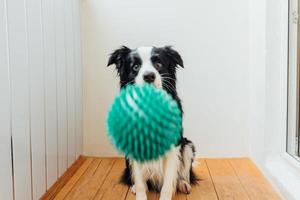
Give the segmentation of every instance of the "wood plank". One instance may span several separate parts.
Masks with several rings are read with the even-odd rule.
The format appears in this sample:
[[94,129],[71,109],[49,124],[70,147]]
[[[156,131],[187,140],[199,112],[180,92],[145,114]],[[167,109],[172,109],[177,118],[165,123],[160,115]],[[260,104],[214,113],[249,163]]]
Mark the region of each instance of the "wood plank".
[[131,192],[130,187],[126,196],[125,200],[135,200],[135,195]]
[[[240,200],[247,199],[261,199],[280,200],[279,196],[273,191],[271,186],[251,161],[246,159],[217,159],[197,160],[194,170],[200,179],[198,185],[193,186],[191,194],[187,195],[178,192],[172,199],[175,200],[199,200],[236,199]],[[76,173],[73,173],[73,175],[60,191],[61,186],[56,193],[48,198],[40,198],[43,199],[67,199],[77,200],[93,199],[111,200],[119,199],[134,200],[137,198],[131,192],[127,186],[119,182],[122,172],[125,167],[125,163],[124,159],[103,158],[87,158],[91,159],[90,164],[84,163]],[[159,200],[160,193],[147,192],[148,200]],[[53,198],[57,193],[61,194]]]
[[128,191],[128,187],[125,185],[120,183],[120,178],[122,174],[125,167],[125,160],[123,159],[116,159],[116,160],[110,172],[104,182],[102,186],[98,191],[94,199],[98,199],[98,200],[102,199],[104,200],[111,199],[115,200],[116,199],[125,199],[126,195]]
[[239,178],[242,184],[247,192],[250,199],[269,200],[277,200],[281,199],[278,194],[274,191],[271,185],[265,178],[252,161],[247,158],[239,158],[237,159],[229,159],[230,164],[231,164]]
[[[94,159],[93,161],[85,172],[80,178],[73,188],[72,189],[67,195],[65,198],[66,199],[83,199],[79,197],[77,193],[81,190],[82,190],[87,183],[88,185],[91,178],[92,178],[94,174],[101,162],[101,159]],[[85,190],[85,193],[89,193],[88,190]],[[77,195],[77,198],[76,197]]]
[[233,169],[227,159],[207,159],[206,162],[212,178],[219,199],[229,199],[248,200],[249,198],[245,190],[241,184]]
[[154,192],[148,192],[147,195],[148,200],[159,200],[160,195],[158,194],[160,193]]
[[196,199],[203,200],[201,199],[210,200],[217,200],[218,198],[210,175],[205,161],[204,159],[199,159],[195,161],[195,164],[194,171],[199,179],[198,184],[192,187],[191,193],[188,195],[187,196],[187,200],[192,200]]
[[179,192],[178,192],[173,196],[172,200],[187,200],[187,195]]
[[[94,159],[98,162],[93,162],[84,175],[78,182],[76,185],[70,192],[67,196],[66,199],[72,199],[85,200],[92,199],[100,188],[111,169],[115,160],[116,159],[104,158],[99,162],[100,159]],[[99,164],[98,165],[95,163],[99,163]]]
[[86,158],[85,162],[82,165],[76,172],[63,188],[62,188],[54,199],[64,199],[71,190],[75,185],[80,178],[85,172],[94,159],[95,158]]
[[80,156],[70,168],[64,173],[50,189],[39,199],[44,200],[49,200],[54,199],[57,194],[66,184],[72,177],[86,160],[86,158],[82,156]]

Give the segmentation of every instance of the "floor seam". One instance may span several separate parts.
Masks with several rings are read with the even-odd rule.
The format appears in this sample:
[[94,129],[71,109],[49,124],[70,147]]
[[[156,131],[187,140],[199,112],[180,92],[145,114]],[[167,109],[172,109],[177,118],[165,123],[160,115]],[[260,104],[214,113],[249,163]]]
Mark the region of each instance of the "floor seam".
[[97,171],[103,160],[102,158],[99,163],[93,173],[92,178],[94,176]]
[[218,193],[213,179],[209,168],[207,162],[206,158],[204,161],[206,166],[207,167],[210,178],[213,185],[213,187],[214,189],[218,200],[220,199]]
[[128,191],[127,189],[126,195],[124,199],[125,200],[126,200],[128,195],[130,191],[130,186],[128,186]]
[[227,162],[231,167],[233,169],[234,173],[238,179],[243,189],[247,195],[247,197],[250,199],[248,200],[252,200],[251,199],[248,192],[242,182],[235,169],[231,163],[230,160],[227,160]]
[[[75,186],[79,181],[80,179],[86,172],[92,163],[92,161],[93,163],[95,159],[93,160],[92,160],[88,166],[80,176],[76,182],[74,184],[66,195],[63,199],[64,200],[66,197],[67,199],[67,197],[70,192],[71,191],[72,191]],[[79,170],[78,168],[77,172]],[[74,176],[73,174],[72,178]]]
[[[79,178],[70,190],[66,196],[65,198],[64,196],[64,199],[67,198],[67,197],[74,188],[79,181],[80,181],[81,177],[82,177],[86,174],[88,169],[91,167],[92,163],[97,161],[97,158],[94,158],[94,159],[87,168],[84,172]],[[95,172],[98,167],[102,161],[102,160],[101,158],[99,163],[99,164],[98,164],[96,169],[95,168]],[[93,174],[94,176],[94,171]]]
[[114,159],[114,160],[111,167],[107,173],[107,174],[104,179],[101,185],[98,189],[94,196],[93,196],[92,200],[94,200],[100,190],[105,182],[108,176],[116,162],[116,159]]

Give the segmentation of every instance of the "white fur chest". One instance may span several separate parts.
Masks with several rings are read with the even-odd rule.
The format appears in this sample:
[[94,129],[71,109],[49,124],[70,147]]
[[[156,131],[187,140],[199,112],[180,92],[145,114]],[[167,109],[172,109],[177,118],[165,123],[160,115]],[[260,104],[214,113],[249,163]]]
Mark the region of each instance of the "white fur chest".
[[[171,162],[178,163],[179,154],[179,147],[175,148],[173,147],[171,151],[165,156],[156,160],[148,162],[138,164],[140,171],[139,175],[141,175],[144,180],[149,180],[156,188],[161,189],[162,185],[163,185],[165,173],[167,169],[166,168],[166,164],[168,160],[174,160]],[[179,166],[177,164],[172,167],[175,168],[175,173],[177,173],[178,167]],[[133,174],[134,176],[138,176],[138,174]]]
[[161,186],[163,181],[164,171],[164,162],[165,158],[160,158],[160,159],[153,161],[141,164],[141,169],[142,173],[145,177],[143,178],[149,179],[157,186]]

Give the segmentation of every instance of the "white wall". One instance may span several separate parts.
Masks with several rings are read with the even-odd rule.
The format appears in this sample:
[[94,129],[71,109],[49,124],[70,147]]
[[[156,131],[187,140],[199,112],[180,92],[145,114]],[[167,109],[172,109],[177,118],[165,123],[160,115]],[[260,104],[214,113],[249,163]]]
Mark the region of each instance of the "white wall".
[[211,157],[220,156],[243,156],[248,154],[250,101],[249,97],[251,88],[249,72],[250,30],[250,1],[231,0],[191,1],[170,0],[164,1],[155,0],[151,1],[132,0],[128,1],[106,0],[85,0],[82,4],[82,22],[84,61],[84,86],[85,90],[84,107],[84,153],[88,155],[111,156],[117,155],[107,139],[104,125],[107,109],[118,89],[116,73],[113,68],[106,67],[109,54],[121,45],[127,45],[132,48],[143,45],[153,45],[157,46],[172,45],[180,52],[185,62],[185,68],[178,71],[179,83],[179,93],[182,99],[185,112],[184,123],[185,135],[195,142],[199,156]]
[[252,158],[260,164],[264,163],[267,156],[277,155],[286,151],[286,123],[287,101],[287,69],[288,61],[287,57],[288,49],[288,1],[284,0],[253,0],[251,10],[252,16],[252,30],[257,34],[252,37],[251,59],[250,68],[252,69],[251,74],[252,89],[251,98],[252,103],[251,106],[252,114],[250,119],[251,135],[249,141],[251,145],[250,154]]
[[265,135],[265,114],[266,92],[266,36],[266,0],[252,0],[249,2],[249,6],[250,20],[249,29],[251,32],[249,35],[249,42],[250,46],[249,51],[249,78],[250,82],[249,84],[250,88],[249,93],[249,142],[250,148],[249,155],[257,157],[261,157],[262,153],[260,147],[264,148],[265,142],[264,133]]
[[57,180],[82,152],[82,114],[82,90],[81,69],[79,1],[71,0],[64,1],[58,0],[0,0],[0,138],[0,199],[10,199],[21,200],[38,199]]

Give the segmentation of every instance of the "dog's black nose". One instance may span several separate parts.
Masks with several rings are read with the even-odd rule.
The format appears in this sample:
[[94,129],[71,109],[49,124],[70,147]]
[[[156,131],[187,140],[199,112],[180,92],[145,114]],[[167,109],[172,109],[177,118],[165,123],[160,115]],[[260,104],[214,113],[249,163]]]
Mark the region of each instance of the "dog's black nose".
[[146,72],[143,76],[143,77],[145,81],[145,82],[150,83],[154,82],[155,78],[156,77],[154,72]]

